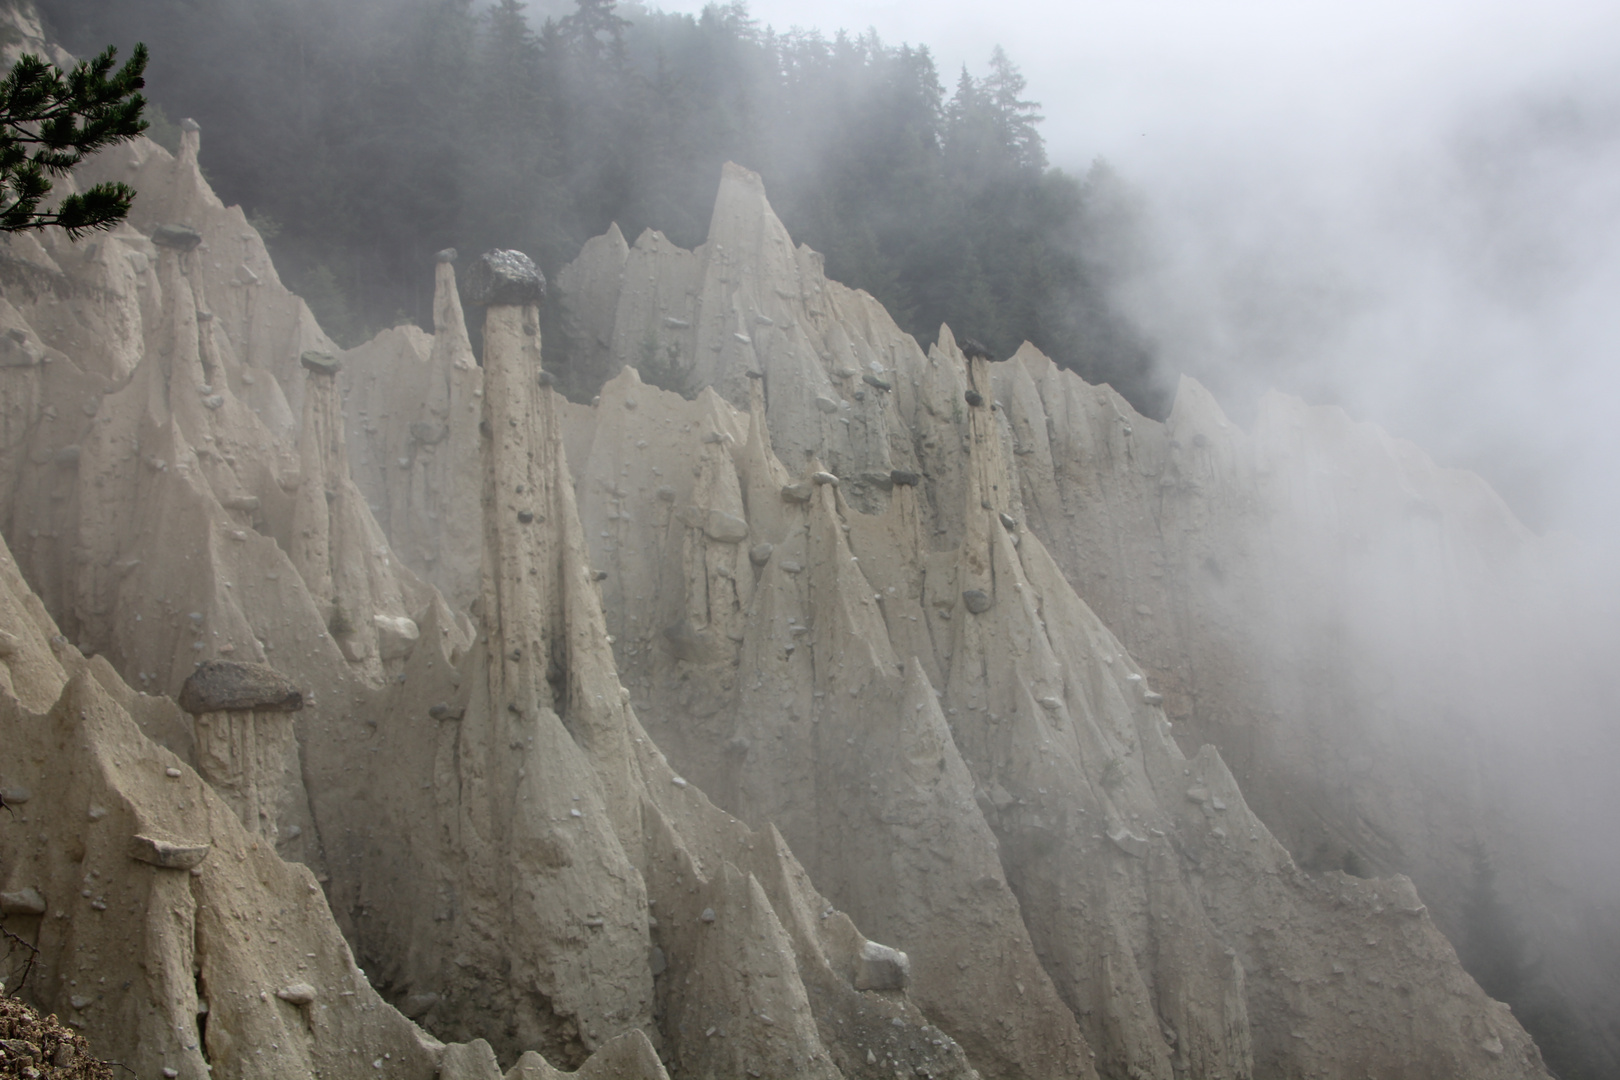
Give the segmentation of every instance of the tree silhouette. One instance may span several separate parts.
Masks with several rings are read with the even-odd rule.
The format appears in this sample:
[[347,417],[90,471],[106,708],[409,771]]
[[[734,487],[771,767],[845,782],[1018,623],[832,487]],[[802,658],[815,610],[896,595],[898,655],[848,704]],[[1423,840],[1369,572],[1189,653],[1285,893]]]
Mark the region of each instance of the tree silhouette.
[[12,232],[61,226],[74,239],[87,230],[108,229],[127,216],[136,192],[121,182],[102,183],[64,198],[52,212],[38,209],[54,188],[51,177],[64,175],[90,154],[137,136],[148,126],[141,116],[146,100],[139,94],[148,57],[145,46],[137,43],[128,62],[114,73],[116,49],[112,47],[66,72],[32,54],[24,54],[0,83],[0,231]]

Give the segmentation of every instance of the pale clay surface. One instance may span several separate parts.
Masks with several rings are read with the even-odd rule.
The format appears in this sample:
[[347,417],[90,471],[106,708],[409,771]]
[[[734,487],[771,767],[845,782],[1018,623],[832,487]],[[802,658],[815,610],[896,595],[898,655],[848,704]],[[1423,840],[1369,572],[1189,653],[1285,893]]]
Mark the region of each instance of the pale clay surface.
[[[77,247],[51,237],[10,240],[0,326],[32,361],[0,367],[0,495],[9,546],[0,562],[0,739],[18,820],[0,822],[0,892],[29,899],[6,921],[42,949],[26,992],[143,1076],[216,1077],[548,1077],[949,1077],[1546,1076],[1529,1038],[1462,970],[1409,880],[1304,874],[1253,811],[1213,746],[1185,755],[1171,731],[1201,646],[1141,631],[1109,588],[1076,595],[1109,524],[1072,522],[1179,471],[1200,476],[1199,516],[1223,467],[1238,485],[1268,436],[1214,435],[1199,457],[1167,448],[1167,439],[1218,425],[1218,410],[1188,386],[1169,425],[1155,425],[1028,351],[1008,363],[964,362],[949,334],[926,356],[869,297],[825,280],[815,253],[793,247],[753,174],[728,166],[707,247],[688,254],[658,237],[595,239],[555,285],[604,385],[596,406],[571,404],[542,380],[535,308],[497,305],[485,314],[483,366],[474,362],[450,262],[438,264],[434,335],[399,328],[344,354],[336,377],[305,370],[302,351],[337,351],[278,279],[256,234],[202,182],[190,132],[177,160],[145,141],[94,162],[143,193],[130,225]],[[183,714],[169,702],[199,659],[263,661],[305,690],[303,711]],[[620,370],[650,332],[678,338],[699,392],[689,401]],[[168,221],[202,232],[195,252],[155,248],[145,236]],[[1324,421],[1278,402],[1267,416],[1310,436]],[[1140,666],[1109,625],[1161,665]]]

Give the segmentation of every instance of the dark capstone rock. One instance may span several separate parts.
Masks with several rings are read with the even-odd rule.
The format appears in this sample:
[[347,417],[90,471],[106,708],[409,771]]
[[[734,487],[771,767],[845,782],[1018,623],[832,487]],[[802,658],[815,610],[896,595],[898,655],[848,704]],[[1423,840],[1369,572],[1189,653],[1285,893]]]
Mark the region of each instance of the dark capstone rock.
[[999,518],[1004,528],[1010,531],[1017,531],[1017,522],[1012,516],[1004,512],[999,514]]
[[193,119],[188,117],[182,119],[179,124],[180,129],[184,132],[200,132],[200,125]]
[[202,242],[202,235],[196,230],[184,224],[165,224],[157,227],[151,237],[152,242],[159,246],[183,252],[195,249]]
[[774,546],[766,541],[751,548],[749,555],[751,563],[756,566],[763,566],[768,563],[774,550]]
[[794,503],[807,503],[812,496],[812,488],[806,483],[792,483],[784,486],[781,490],[781,497],[785,502]]
[[976,615],[981,614],[989,609],[991,605],[991,598],[985,591],[976,589],[964,590],[962,595],[964,604],[969,612]]
[[220,711],[300,711],[303,706],[303,694],[295,684],[271,667],[258,663],[224,660],[209,660],[200,665],[183,684],[178,701],[182,709],[194,715]]
[[893,484],[899,486],[916,486],[921,478],[919,473],[901,470],[891,470],[890,477]]
[[409,430],[412,441],[424,445],[434,445],[446,438],[448,434],[448,427],[442,423],[425,421],[414,421],[409,426]]
[[706,635],[694,629],[684,617],[680,621],[665,628],[661,633],[665,646],[675,659],[695,663],[706,662],[714,658],[716,651]]
[[964,392],[964,398],[968,405],[976,408],[981,407],[984,403],[983,397],[976,391],[970,389]]
[[334,376],[341,369],[341,363],[338,358],[329,353],[315,350],[310,350],[302,353],[300,359],[301,366],[314,373],[323,375]]
[[445,719],[449,716],[450,708],[448,704],[440,702],[435,704],[429,708],[428,715],[435,720]]
[[544,299],[546,288],[545,279],[532,260],[524,253],[512,250],[493,250],[482,255],[468,271],[463,289],[464,295],[469,303],[486,306],[535,304]]
[[520,523],[528,524],[534,522],[534,515],[532,511],[526,510],[522,510],[517,513],[517,517]]
[[592,573],[591,577],[593,581],[599,582],[607,580],[609,576],[608,571],[598,570]]
[[871,374],[864,374],[861,379],[868,385],[880,391],[888,391],[892,389],[891,384]]
[[443,249],[436,253],[435,260],[438,263],[452,263],[456,261],[458,257],[458,253],[456,249],[452,247]]
[[891,490],[894,483],[890,472],[862,472],[858,478],[861,483],[885,491]]
[[863,945],[857,960],[855,986],[857,990],[905,990],[910,983],[910,963],[906,953],[868,940]]
[[764,376],[763,372],[750,369],[745,372],[745,374],[748,378],[756,380],[762,380]]
[[973,338],[963,338],[960,344],[962,353],[966,359],[971,360],[976,358],[993,359],[987,348]]
[[169,841],[137,833],[132,839],[130,855],[137,860],[163,869],[189,870],[199,865],[207,856],[211,847],[210,843],[199,841]]
[[542,370],[537,375],[538,386],[549,387],[554,385],[555,379],[551,372]]

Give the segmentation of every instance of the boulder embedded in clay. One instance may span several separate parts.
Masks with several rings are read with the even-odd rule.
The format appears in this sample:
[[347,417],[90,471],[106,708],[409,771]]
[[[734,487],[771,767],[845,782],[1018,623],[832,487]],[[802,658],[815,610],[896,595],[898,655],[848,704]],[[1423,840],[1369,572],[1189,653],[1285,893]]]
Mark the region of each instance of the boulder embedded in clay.
[[407,656],[420,638],[420,632],[416,623],[408,617],[379,614],[372,618],[377,633],[379,658],[385,661],[401,659]]
[[862,945],[858,955],[854,985],[857,990],[875,990],[880,991],[903,990],[908,986],[910,978],[910,961],[905,952],[868,940]]
[[177,224],[165,224],[157,227],[151,235],[151,240],[156,245],[178,251],[185,252],[195,249],[202,241],[202,235],[195,229],[187,225]]
[[303,708],[303,694],[296,684],[268,665],[235,660],[210,660],[203,663],[183,684],[178,700],[181,707],[194,715],[226,711],[297,711]]
[[498,249],[486,253],[477,260],[468,271],[463,288],[468,303],[485,306],[537,304],[544,299],[546,288],[545,278],[529,257],[520,251]]
[[189,870],[201,864],[211,849],[211,845],[205,842],[168,841],[137,833],[132,839],[131,848],[132,857],[147,864],[167,869]]
[[300,363],[307,370],[316,374],[332,376],[337,374],[341,367],[341,363],[338,358],[327,352],[315,350],[307,350],[300,355]]

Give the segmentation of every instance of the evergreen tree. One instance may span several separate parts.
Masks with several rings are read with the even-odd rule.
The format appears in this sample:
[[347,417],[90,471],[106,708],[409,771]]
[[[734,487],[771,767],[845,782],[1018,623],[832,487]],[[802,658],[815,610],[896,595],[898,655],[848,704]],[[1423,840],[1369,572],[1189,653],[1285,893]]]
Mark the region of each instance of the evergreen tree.
[[[576,0],[573,12],[535,28],[523,0],[145,0],[40,0],[45,14],[68,46],[140,30],[162,46],[152,91],[172,115],[198,118],[205,131],[204,165],[222,196],[280,231],[270,242],[288,284],[305,292],[345,345],[405,314],[426,324],[431,312],[431,254],[440,248],[518,247],[552,273],[615,221],[630,239],[652,227],[688,248],[704,241],[721,164],[732,159],[764,174],[774,206],[795,238],[824,253],[830,277],[870,292],[925,344],[944,322],[1007,356],[1025,339],[1092,380],[1106,379],[1146,411],[1163,413],[1149,347],[1112,306],[1110,286],[1135,237],[1117,181],[1077,180],[1046,166],[1040,114],[1015,63],[997,48],[982,79],[964,70],[948,100],[927,48],[886,45],[875,34],[762,31],[742,2],[709,5],[697,16],[659,12],[625,0]],[[548,354],[567,346],[557,334],[547,335]]]
[[38,209],[54,188],[51,177],[64,175],[88,155],[137,136],[148,127],[141,117],[145,101],[140,92],[148,56],[145,46],[137,43],[129,61],[115,72],[116,48],[108,47],[93,60],[81,62],[68,73],[32,54],[24,54],[0,83],[0,231],[13,232],[61,226],[74,239],[87,230],[107,229],[126,218],[136,193],[123,183],[103,183],[65,197],[53,211]]

